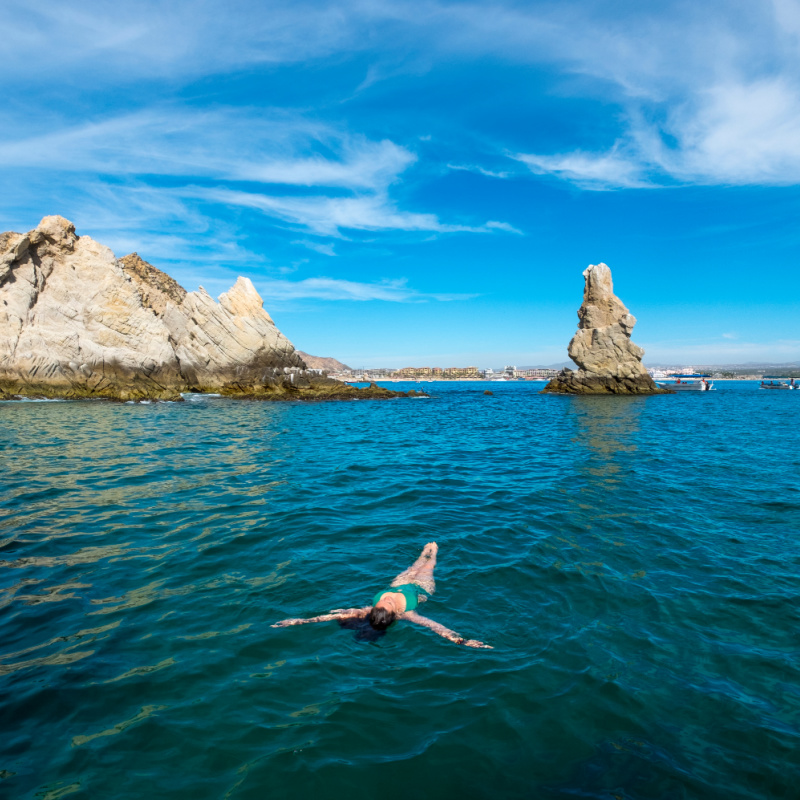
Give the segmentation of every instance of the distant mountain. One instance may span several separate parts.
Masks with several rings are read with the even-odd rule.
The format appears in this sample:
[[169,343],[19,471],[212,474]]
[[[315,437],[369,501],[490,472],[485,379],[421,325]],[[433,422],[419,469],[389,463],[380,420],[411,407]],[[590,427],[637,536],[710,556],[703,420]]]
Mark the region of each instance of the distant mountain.
[[[741,371],[756,372],[788,370],[800,370],[800,362],[796,361],[790,362],[755,362],[751,362],[716,364],[697,362],[690,362],[693,368],[704,371]],[[653,368],[678,369],[689,365],[685,363],[681,364],[676,362],[666,363],[667,362],[656,363],[648,362],[648,366]]]
[[298,350],[297,353],[303,360],[309,369],[320,369],[330,372],[351,371],[350,367],[331,357],[322,357],[314,356]]
[[796,361],[790,362],[749,362],[711,365],[707,364],[698,365],[705,368],[712,367],[716,369],[741,369],[760,370],[787,369],[798,369],[800,366],[800,362]]

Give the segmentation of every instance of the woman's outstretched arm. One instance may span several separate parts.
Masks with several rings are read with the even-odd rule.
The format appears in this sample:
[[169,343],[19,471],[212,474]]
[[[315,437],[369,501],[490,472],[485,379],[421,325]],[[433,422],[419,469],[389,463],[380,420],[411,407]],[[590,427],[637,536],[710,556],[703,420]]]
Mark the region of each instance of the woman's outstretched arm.
[[465,639],[455,632],[449,629],[443,625],[419,614],[413,611],[409,611],[404,613],[401,618],[428,628],[452,642],[474,648],[493,649],[492,647],[474,639]]
[[286,619],[272,625],[270,627],[284,627],[303,624],[335,620],[349,618],[363,617],[367,615],[371,609],[371,606],[361,608],[335,609],[330,613],[308,618],[298,618]]

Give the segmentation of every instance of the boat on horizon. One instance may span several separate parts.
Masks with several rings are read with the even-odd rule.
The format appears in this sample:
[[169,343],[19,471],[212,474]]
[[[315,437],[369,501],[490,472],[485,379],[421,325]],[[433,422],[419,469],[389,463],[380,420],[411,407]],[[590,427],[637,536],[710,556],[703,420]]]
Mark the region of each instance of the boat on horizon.
[[713,382],[705,380],[710,377],[710,374],[672,374],[668,377],[675,378],[675,382],[657,382],[658,387],[675,391],[710,391],[715,390]]
[[494,382],[501,381],[510,381],[515,379],[516,367],[508,365],[502,370],[496,371],[490,368],[485,371],[484,376],[485,380]]
[[764,376],[759,387],[760,389],[779,390],[792,390],[800,388],[796,382],[798,379],[792,377],[788,378],[788,383],[785,382],[773,376]]

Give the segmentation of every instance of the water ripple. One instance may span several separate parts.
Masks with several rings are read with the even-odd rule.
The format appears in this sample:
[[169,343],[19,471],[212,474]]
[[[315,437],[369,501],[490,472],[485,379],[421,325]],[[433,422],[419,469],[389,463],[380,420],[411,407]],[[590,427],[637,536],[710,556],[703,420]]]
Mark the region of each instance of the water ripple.
[[[758,392],[754,384],[728,383],[704,397],[569,398],[538,395],[539,385],[499,384],[487,398],[481,385],[431,383],[433,397],[424,403],[263,404],[192,395],[184,404],[0,403],[4,487],[0,505],[0,787],[16,797],[289,798],[457,797],[786,799],[796,797],[800,735],[800,613],[797,601],[800,457],[794,432],[800,394]],[[405,624],[367,641],[334,623],[286,629],[269,628],[274,620],[366,603],[433,538],[442,547],[436,594],[421,610],[449,627],[495,645],[490,652],[455,647],[429,631]]]

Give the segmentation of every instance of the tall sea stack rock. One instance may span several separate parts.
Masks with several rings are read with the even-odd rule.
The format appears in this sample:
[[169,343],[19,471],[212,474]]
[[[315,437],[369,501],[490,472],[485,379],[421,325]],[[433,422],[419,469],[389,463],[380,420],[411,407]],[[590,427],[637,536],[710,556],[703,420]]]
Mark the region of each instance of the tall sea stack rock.
[[199,391],[280,399],[304,396],[314,399],[357,393],[356,389],[310,372],[290,342],[275,325],[249,279],[240,277],[233,287],[214,301],[203,288],[189,293],[172,278],[133,254],[117,260],[111,250],[86,236],[76,236],[74,225],[60,216],[48,216],[28,234],[0,233],[0,396],[99,397],[114,399],[180,399],[180,391]]
[[578,312],[579,322],[578,330],[569,345],[568,354],[579,367],[579,371],[563,370],[545,386],[544,392],[576,394],[658,394],[667,392],[658,387],[646,371],[642,363],[644,351],[630,340],[636,320],[613,291],[612,275],[608,265],[601,263],[588,267],[583,273],[585,284],[583,302]]

